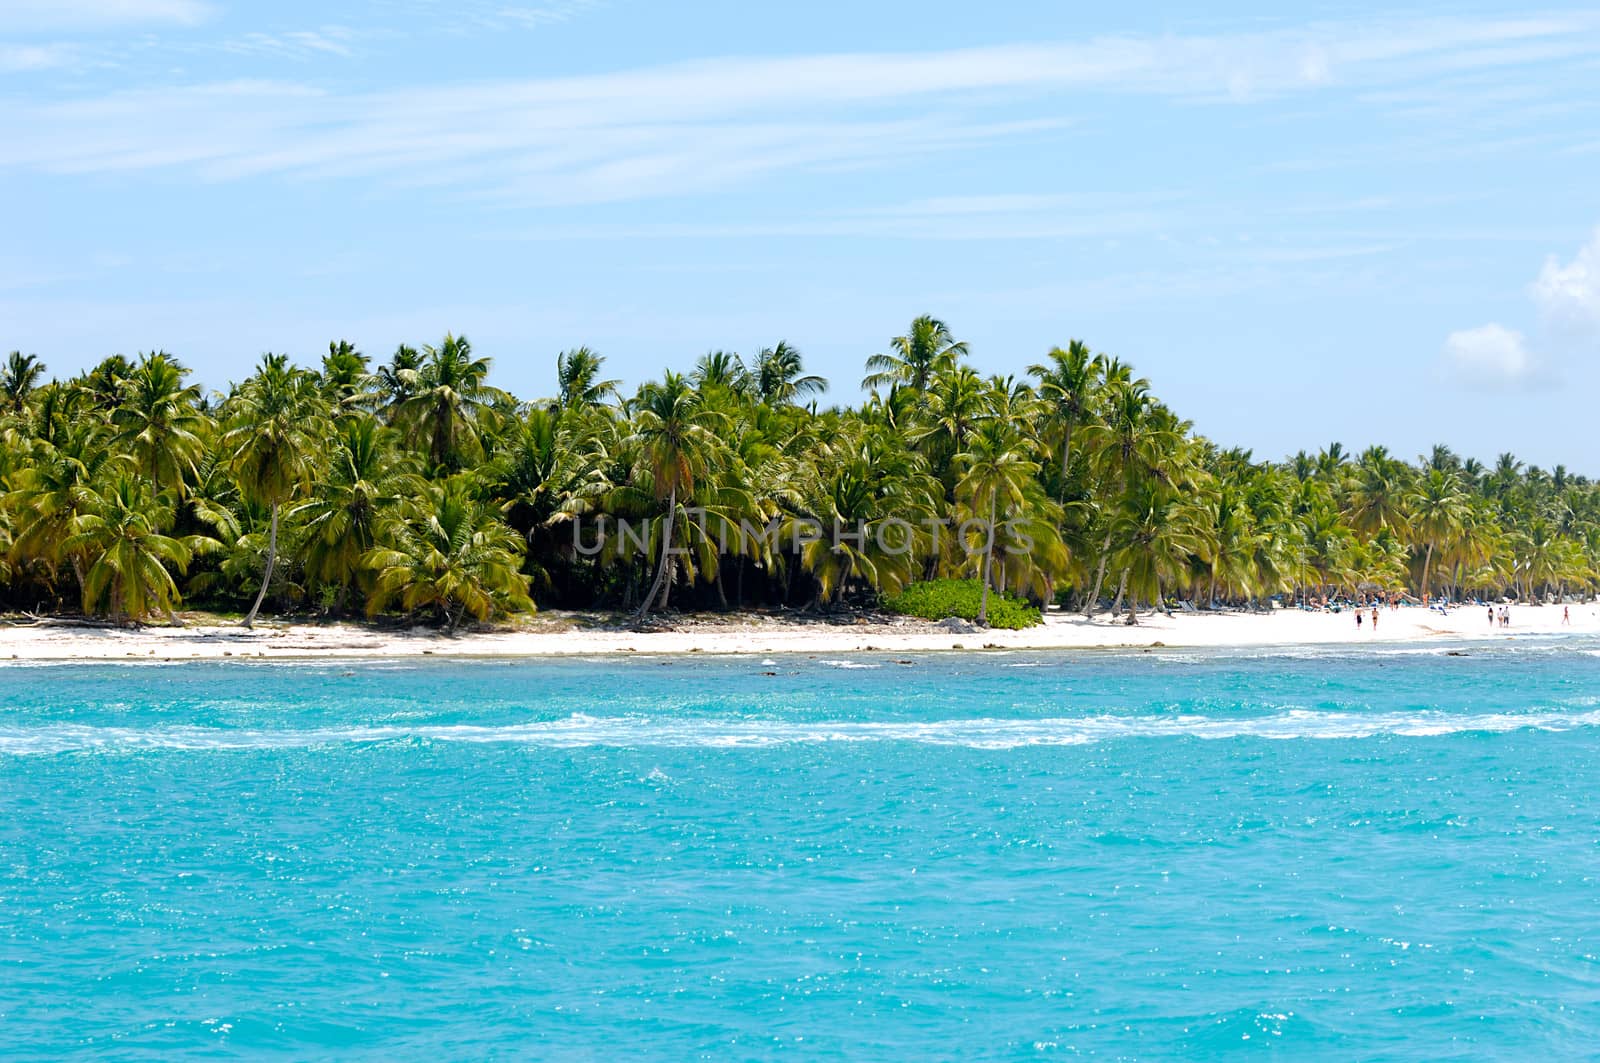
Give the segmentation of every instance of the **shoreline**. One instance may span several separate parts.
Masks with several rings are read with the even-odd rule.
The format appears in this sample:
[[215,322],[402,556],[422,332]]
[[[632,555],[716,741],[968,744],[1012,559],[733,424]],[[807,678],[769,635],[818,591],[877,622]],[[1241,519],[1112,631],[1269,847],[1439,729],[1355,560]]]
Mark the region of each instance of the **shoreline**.
[[1484,609],[1464,606],[1445,615],[1415,607],[1380,611],[1379,631],[1355,627],[1353,615],[1283,610],[1265,613],[1187,613],[1141,617],[1139,625],[1051,612],[1041,626],[1023,630],[949,630],[927,621],[878,619],[790,621],[758,614],[680,618],[668,629],[638,632],[579,627],[592,616],[551,614],[522,627],[447,635],[429,629],[383,630],[355,623],[263,623],[252,631],[211,617],[181,628],[119,629],[50,624],[0,625],[0,659],[21,662],[260,659],[546,658],[550,657],[706,654],[710,656],[887,652],[902,653],[997,650],[1072,651],[1139,649],[1267,649],[1387,647],[1509,641],[1529,637],[1600,634],[1600,602],[1569,606],[1572,622],[1562,625],[1562,606],[1513,606],[1510,629],[1490,628]]

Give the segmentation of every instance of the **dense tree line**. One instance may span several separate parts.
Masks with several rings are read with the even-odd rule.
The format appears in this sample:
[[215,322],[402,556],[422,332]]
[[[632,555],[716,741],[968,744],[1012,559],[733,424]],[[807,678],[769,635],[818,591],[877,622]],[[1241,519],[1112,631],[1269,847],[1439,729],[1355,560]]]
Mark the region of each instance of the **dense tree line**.
[[917,579],[952,576],[1083,611],[1136,611],[1180,598],[1198,606],[1380,592],[1533,598],[1594,589],[1600,557],[1600,489],[1558,467],[1549,472],[1504,455],[1490,468],[1438,446],[1412,464],[1374,446],[1356,456],[1336,445],[1277,464],[1211,443],[1159,400],[1128,365],[1075,341],[1030,366],[1026,378],[980,375],[943,322],[924,316],[867,363],[860,408],[821,408],[826,382],[805,372],[800,353],[784,342],[746,359],[718,350],[625,396],[585,347],[558,355],[554,398],[524,402],[489,384],[490,363],[456,335],[420,349],[402,346],[378,366],[346,342],[333,343],[317,369],[267,354],[249,377],[221,394],[204,393],[171,354],[116,355],[72,379],[48,381],[38,358],[13,352],[1,374],[0,595],[14,610],[75,612],[135,622],[172,617],[183,602],[256,619],[263,611],[427,617],[451,626],[548,606],[651,610],[785,604],[825,609],[896,592]]

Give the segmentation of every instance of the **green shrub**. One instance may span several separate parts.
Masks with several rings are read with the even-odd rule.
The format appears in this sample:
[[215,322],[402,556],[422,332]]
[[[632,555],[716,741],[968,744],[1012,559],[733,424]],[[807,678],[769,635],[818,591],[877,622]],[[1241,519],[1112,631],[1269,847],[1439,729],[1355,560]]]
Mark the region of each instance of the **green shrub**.
[[[891,612],[932,620],[956,617],[975,622],[979,611],[982,589],[979,580],[941,579],[910,584],[899,594],[887,598],[884,604]],[[1040,611],[1019,599],[991,590],[988,605],[988,620],[991,627],[1005,629],[1018,629],[1042,624]]]

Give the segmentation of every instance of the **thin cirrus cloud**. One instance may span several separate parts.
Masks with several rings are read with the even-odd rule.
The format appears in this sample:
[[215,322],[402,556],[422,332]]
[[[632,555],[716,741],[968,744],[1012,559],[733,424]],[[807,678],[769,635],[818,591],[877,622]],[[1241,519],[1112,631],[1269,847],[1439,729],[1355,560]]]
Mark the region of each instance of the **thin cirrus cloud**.
[[[242,81],[124,90],[98,96],[10,107],[0,114],[0,137],[9,145],[0,166],[60,174],[178,171],[213,182],[265,176],[321,179],[346,177],[435,183],[519,205],[613,201],[711,190],[779,171],[870,166],[911,153],[945,152],[993,140],[1045,135],[1072,123],[1068,108],[1088,107],[1093,94],[1146,96],[1234,105],[1283,95],[1405,85],[1445,70],[1503,74],[1536,59],[1600,54],[1600,15],[1563,15],[1504,19],[1438,19],[1401,23],[1319,24],[1291,30],[1200,36],[1118,36],[1063,43],[970,48],[933,52],[718,59],[586,76],[423,86],[394,91],[342,92],[282,81]],[[80,9],[198,16],[205,6],[188,0],[70,1]]]
[[0,72],[10,73],[48,70],[70,65],[78,60],[77,50],[66,44],[24,45],[0,44]]
[[355,35],[346,29],[334,26],[312,31],[303,31],[275,34],[252,32],[227,39],[212,46],[219,50],[236,55],[262,57],[273,59],[299,59],[337,57],[350,57],[353,53],[351,41]]
[[0,5],[0,32],[24,32],[47,31],[82,32],[145,25],[167,25],[190,26],[204,22],[214,14],[213,5],[203,0],[5,0]]

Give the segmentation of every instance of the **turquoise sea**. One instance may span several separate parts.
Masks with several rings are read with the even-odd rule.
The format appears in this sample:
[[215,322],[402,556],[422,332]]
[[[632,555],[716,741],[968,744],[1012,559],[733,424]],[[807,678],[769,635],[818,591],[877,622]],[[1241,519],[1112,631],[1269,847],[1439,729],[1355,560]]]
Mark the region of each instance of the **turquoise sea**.
[[1258,1049],[1296,1058],[1559,1058],[1591,1055],[1600,1043],[1600,643],[1522,640],[1443,651],[1365,648],[1359,653],[1017,653],[740,659],[14,666],[0,669],[0,1048],[4,1059],[234,1057],[418,1059],[1165,1058]]

